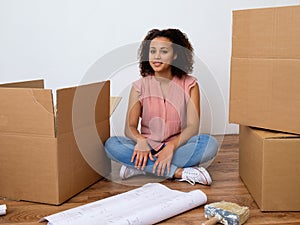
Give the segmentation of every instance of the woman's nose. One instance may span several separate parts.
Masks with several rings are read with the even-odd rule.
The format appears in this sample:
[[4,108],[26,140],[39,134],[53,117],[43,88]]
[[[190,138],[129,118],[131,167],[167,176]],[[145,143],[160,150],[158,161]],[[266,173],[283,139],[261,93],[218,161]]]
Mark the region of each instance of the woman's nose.
[[161,57],[159,52],[156,52],[155,55],[155,59],[160,59]]

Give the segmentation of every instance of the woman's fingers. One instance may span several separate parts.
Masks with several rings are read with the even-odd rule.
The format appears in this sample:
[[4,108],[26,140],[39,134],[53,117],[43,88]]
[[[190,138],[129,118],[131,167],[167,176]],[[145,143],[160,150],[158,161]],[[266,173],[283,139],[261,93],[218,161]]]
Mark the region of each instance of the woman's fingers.
[[151,161],[154,161],[154,158],[151,152],[149,152],[149,157]]
[[136,151],[134,151],[131,158],[131,162],[134,162],[134,160],[137,154]]
[[169,175],[170,173],[170,164],[172,163],[168,163],[167,165],[167,169]]
[[156,173],[156,169],[159,163],[158,159],[154,164],[152,169],[152,173],[156,174],[154,173]]
[[135,153],[133,154],[131,162],[133,162],[135,157],[135,168],[144,170],[144,169],[146,166],[148,159],[148,154],[149,154],[147,150],[147,152],[143,151],[135,151]]
[[138,156],[137,156],[135,165],[137,169],[140,169],[141,166],[143,161],[143,158],[139,153]]
[[161,167],[160,174],[159,176],[163,176],[166,168],[166,164],[164,162]]
[[153,168],[153,173],[155,173],[159,176],[162,176],[164,173],[164,167],[162,162],[160,162],[157,160],[154,165]]
[[142,170],[144,170],[146,166],[148,159],[148,154],[144,156],[144,158],[142,166]]
[[157,160],[154,165],[153,167],[153,171],[152,172],[157,174],[159,176],[164,176],[165,171],[167,168],[167,172],[169,175],[170,171],[170,163],[172,162],[168,161],[161,161]]

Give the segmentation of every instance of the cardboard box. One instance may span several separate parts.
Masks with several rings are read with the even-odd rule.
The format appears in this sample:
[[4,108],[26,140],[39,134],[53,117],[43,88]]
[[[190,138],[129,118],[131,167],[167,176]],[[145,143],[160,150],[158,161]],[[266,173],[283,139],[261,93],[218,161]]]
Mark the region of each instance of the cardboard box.
[[283,7],[245,10],[238,10],[233,12],[232,56],[231,63],[230,98],[230,103],[229,122],[234,123],[280,131],[300,134],[300,97],[299,93],[300,75],[300,47],[299,43],[300,37],[300,6],[292,6],[288,7]]
[[262,211],[300,211],[300,200],[299,196],[300,184],[300,135],[286,134],[288,133],[273,132],[265,130],[252,128],[245,126],[240,126],[240,138],[239,161],[239,174],[254,199]]
[[[53,204],[57,205],[62,203],[97,181],[103,176],[109,173],[111,169],[110,161],[106,156],[102,145],[110,135],[110,124],[109,120],[110,104],[110,82],[108,81],[57,90],[57,107],[55,111],[52,96],[52,91],[44,88],[43,79],[25,82],[0,85],[0,147],[0,196],[14,199]],[[96,158],[93,162],[84,160],[92,157]]]

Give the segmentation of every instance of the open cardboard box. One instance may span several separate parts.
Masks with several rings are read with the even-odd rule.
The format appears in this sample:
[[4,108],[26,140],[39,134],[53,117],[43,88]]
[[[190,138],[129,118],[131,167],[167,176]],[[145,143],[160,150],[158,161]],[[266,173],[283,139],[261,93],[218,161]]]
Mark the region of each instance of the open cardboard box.
[[53,103],[52,90],[44,89],[43,79],[23,82],[0,85],[0,172],[1,176],[0,183],[0,196],[17,200],[24,200],[58,205],[62,203],[97,181],[111,172],[111,161],[106,157],[103,147],[104,143],[110,135],[110,112],[114,111],[110,107],[110,82],[107,81],[57,90],[57,109]]
[[300,76],[300,47],[299,43],[300,37],[300,6],[290,6],[286,7],[280,7],[244,10],[239,10],[233,11],[233,23],[232,46],[230,94],[230,106],[229,121],[233,123],[292,133],[300,134],[300,96],[299,92]]
[[296,135],[285,133],[253,128],[246,126],[240,126],[239,168],[239,174],[254,199],[262,211],[300,211],[300,200],[299,196],[300,184],[300,135]]

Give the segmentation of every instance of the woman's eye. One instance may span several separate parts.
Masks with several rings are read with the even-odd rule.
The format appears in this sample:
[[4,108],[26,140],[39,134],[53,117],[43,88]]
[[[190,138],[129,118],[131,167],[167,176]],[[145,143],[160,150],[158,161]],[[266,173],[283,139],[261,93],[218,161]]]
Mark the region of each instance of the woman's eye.
[[150,50],[151,55],[152,54],[155,54],[156,51],[154,50]]
[[162,50],[161,53],[163,54],[167,54],[169,52],[166,50]]

